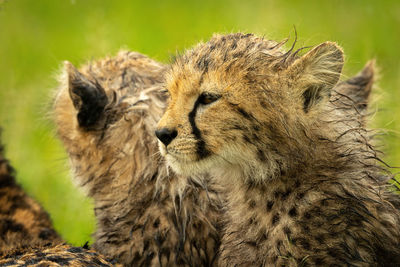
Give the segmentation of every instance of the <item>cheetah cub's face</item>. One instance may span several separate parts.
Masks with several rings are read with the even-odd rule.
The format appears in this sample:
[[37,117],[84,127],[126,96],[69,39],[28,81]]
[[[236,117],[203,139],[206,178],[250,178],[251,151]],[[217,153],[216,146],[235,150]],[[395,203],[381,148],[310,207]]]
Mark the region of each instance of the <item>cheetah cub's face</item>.
[[298,153],[303,140],[306,142],[317,119],[324,109],[332,87],[337,83],[343,63],[343,53],[336,44],[327,42],[322,44],[300,57],[290,51],[285,53],[282,49],[284,42],[278,43],[262,39],[250,34],[215,35],[209,42],[199,45],[178,58],[167,74],[166,87],[170,95],[169,105],[156,130],[161,153],[173,169],[179,173],[186,174],[200,173],[211,169],[224,171],[241,170],[253,173],[260,169],[269,177],[283,171],[292,160],[304,156]]

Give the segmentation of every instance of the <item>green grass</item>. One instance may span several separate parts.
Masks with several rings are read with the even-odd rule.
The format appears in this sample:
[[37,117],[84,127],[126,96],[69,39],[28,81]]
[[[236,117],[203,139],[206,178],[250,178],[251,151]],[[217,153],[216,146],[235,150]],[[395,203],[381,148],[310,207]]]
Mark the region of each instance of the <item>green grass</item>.
[[206,40],[215,32],[233,32],[238,31],[253,32],[278,41],[289,36],[293,39],[295,25],[299,39],[298,46],[315,45],[326,40],[336,41],[343,47],[347,56],[344,74],[351,75],[360,70],[367,60],[375,58],[381,70],[379,84],[381,97],[374,107],[380,111],[373,118],[374,126],[386,129],[384,137],[386,155],[385,160],[392,165],[400,165],[400,59],[399,55],[400,33],[400,2],[396,0],[391,1],[343,0],[278,1],[208,0],[197,1],[179,0],[168,1],[156,0],[152,1],[66,0],[0,0],[0,125],[4,128],[3,135],[7,148],[7,154],[18,172],[18,180],[30,194],[40,201],[50,213],[57,229],[71,243],[80,245],[87,241],[95,227],[91,201],[86,199],[73,185],[70,178],[66,155],[60,143],[54,136],[54,127],[48,118],[50,95],[56,84],[54,77],[62,61],[67,59],[78,65],[88,60],[114,54],[121,48],[126,48],[144,53],[158,60],[167,61],[171,54],[188,47],[201,40]]

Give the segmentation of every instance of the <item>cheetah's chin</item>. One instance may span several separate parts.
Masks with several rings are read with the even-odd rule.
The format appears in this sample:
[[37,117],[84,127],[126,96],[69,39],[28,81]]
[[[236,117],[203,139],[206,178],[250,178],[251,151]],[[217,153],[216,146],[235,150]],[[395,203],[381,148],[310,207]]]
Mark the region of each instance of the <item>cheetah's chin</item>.
[[211,156],[207,158],[199,160],[182,160],[170,155],[171,154],[167,154],[166,157],[166,161],[168,165],[172,170],[178,174],[183,175],[189,176],[194,175],[201,175],[208,172],[215,167],[216,163],[215,165],[216,159],[212,156]]

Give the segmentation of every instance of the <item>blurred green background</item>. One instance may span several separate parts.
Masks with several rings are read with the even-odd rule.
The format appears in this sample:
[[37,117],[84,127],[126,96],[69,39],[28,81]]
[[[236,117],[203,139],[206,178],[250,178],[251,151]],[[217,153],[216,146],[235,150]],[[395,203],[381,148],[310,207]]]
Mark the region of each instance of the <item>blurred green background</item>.
[[370,58],[375,58],[380,68],[379,97],[373,107],[380,111],[372,117],[374,126],[385,129],[385,160],[392,165],[400,165],[400,51],[400,1],[335,0],[283,1],[203,0],[199,1],[181,0],[166,1],[158,0],[149,1],[71,0],[0,0],[0,124],[3,128],[3,136],[8,156],[18,172],[18,180],[29,193],[41,202],[51,215],[58,231],[71,243],[81,245],[90,239],[95,226],[92,204],[73,184],[70,178],[67,157],[60,143],[55,137],[53,124],[49,118],[51,92],[57,85],[55,77],[62,61],[69,60],[78,66],[88,60],[115,54],[121,48],[139,51],[165,63],[171,54],[188,47],[201,40],[206,40],[215,32],[253,32],[273,39],[280,40],[290,35],[293,40],[294,25],[298,33],[298,46],[315,45],[326,40],[336,41],[343,47],[347,57],[344,73],[349,76],[355,74]]

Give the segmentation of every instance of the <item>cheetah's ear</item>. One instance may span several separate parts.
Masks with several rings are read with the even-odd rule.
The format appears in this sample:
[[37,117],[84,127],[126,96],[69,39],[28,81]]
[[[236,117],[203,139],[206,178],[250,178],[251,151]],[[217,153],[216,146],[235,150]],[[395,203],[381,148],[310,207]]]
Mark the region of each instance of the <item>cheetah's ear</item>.
[[91,129],[95,128],[101,118],[103,114],[104,109],[108,102],[107,96],[103,88],[98,84],[93,83],[75,68],[70,62],[67,61],[64,63],[68,78],[68,86],[69,94],[75,108],[78,112],[77,117],[79,125],[80,126],[86,129]]
[[330,95],[331,90],[339,80],[343,65],[344,59],[343,51],[336,43],[330,42],[325,42],[314,48],[303,56],[295,61],[287,70],[294,83],[295,90],[298,90],[295,95],[301,96],[303,104],[303,108],[306,113],[316,104],[323,99],[328,99]]

